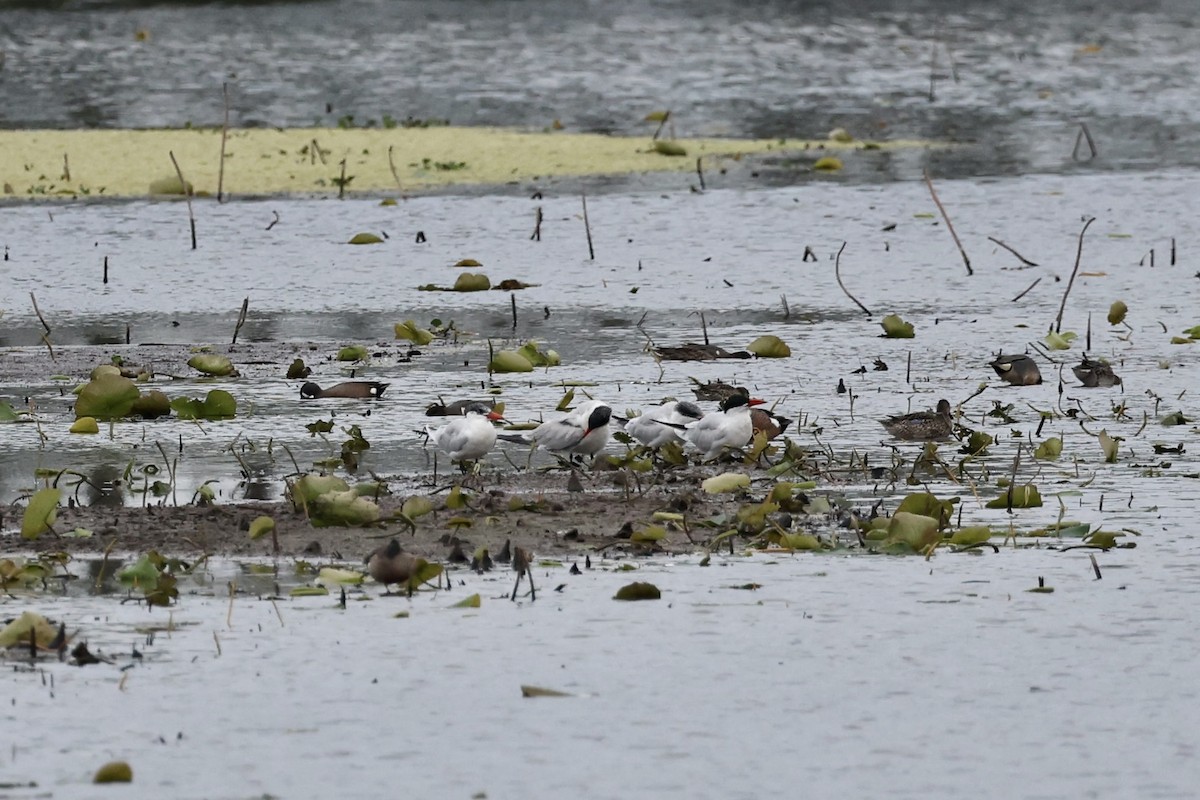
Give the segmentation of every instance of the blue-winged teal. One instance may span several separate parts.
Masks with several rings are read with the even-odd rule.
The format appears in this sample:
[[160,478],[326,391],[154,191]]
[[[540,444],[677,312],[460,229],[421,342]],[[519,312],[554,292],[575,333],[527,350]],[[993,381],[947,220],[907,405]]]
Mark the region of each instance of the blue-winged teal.
[[1090,359],[1085,354],[1081,363],[1071,369],[1085,387],[1111,387],[1115,385],[1123,385],[1120,377],[1116,375],[1109,363]]
[[887,431],[896,438],[911,441],[931,441],[951,438],[954,428],[950,402],[942,398],[938,403],[936,412],[926,411],[897,416],[891,416],[881,422]]
[[1001,379],[1011,384],[1019,386],[1037,385],[1043,382],[1037,363],[1029,356],[1021,354],[1015,355],[1000,355],[989,364]]
[[300,398],[305,399],[332,398],[361,399],[378,399],[390,384],[370,381],[351,381],[337,384],[325,389],[313,382],[305,382],[300,390]]

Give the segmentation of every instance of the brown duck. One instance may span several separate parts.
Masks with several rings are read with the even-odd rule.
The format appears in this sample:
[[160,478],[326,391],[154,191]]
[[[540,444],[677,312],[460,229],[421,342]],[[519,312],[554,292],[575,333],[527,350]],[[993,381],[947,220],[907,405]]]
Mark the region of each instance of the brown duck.
[[390,584],[405,585],[418,570],[421,559],[411,554],[404,552],[396,539],[391,539],[388,544],[375,550],[364,559],[369,575],[385,588],[385,594],[392,594],[388,588]]
[[1037,385],[1043,382],[1037,363],[1031,357],[1021,354],[1014,355],[1000,355],[989,364],[1001,379],[1011,384],[1019,386]]
[[950,403],[944,399],[938,401],[936,412],[925,411],[897,416],[891,416],[880,422],[890,434],[899,439],[911,441],[931,441],[951,438],[954,429]]
[[722,359],[750,359],[753,355],[746,351],[731,352],[717,345],[693,343],[686,343],[680,346],[668,346],[654,348],[653,352],[660,360],[693,361],[702,361]]
[[349,399],[378,399],[390,384],[371,381],[350,381],[337,384],[325,389],[313,382],[305,382],[300,390],[300,398],[307,399],[340,398]]

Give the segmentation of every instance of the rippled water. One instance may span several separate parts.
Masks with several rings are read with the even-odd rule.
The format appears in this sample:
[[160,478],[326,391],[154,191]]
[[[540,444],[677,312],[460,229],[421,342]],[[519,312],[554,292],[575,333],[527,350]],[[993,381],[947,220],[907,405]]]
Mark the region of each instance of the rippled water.
[[1086,168],[1144,168],[1199,163],[1200,127],[1191,94],[1200,77],[1200,32],[1189,0],[1144,3],[1032,4],[1021,2],[730,2],[726,0],[574,3],[467,0],[433,4],[401,0],[346,0],[293,4],[158,3],[67,0],[51,11],[40,0],[6,11],[0,23],[0,48],[6,57],[0,77],[0,127],[141,127],[221,124],[223,81],[231,85],[231,123],[242,126],[334,124],[349,115],[357,124],[409,117],[541,129],[558,120],[570,130],[645,132],[648,111],[672,109],[678,134],[821,138],[831,127],[847,127],[865,138],[935,138],[979,143],[979,147],[937,155],[939,175],[976,175],[1069,169],[1079,121],[1089,124],[1101,156]]
[[[366,200],[197,203],[200,250],[188,251],[185,209],[172,202],[4,206],[0,292],[1,399],[35,406],[42,424],[0,424],[0,503],[12,503],[35,485],[34,468],[77,467],[102,480],[175,456],[181,439],[179,502],[202,481],[220,477],[221,499],[276,496],[292,463],[267,446],[287,443],[302,463],[333,452],[301,427],[320,417],[360,425],[371,444],[363,466],[393,477],[430,468],[418,435],[426,403],[480,392],[487,344],[537,338],[562,353],[563,368],[498,379],[510,418],[535,418],[559,402],[563,380],[586,380],[619,410],[690,392],[689,377],[741,382],[801,423],[791,435],[807,447],[888,466],[894,451],[877,419],[948,398],[997,440],[972,486],[929,477],[933,492],[962,496],[963,522],[1008,527],[1007,512],[982,508],[1022,444],[1061,434],[1065,455],[1054,463],[1022,458],[1020,477],[1040,484],[1047,505],[1015,514],[1018,530],[1068,518],[1125,532],[1139,547],[1095,554],[1104,579],[1096,581],[1085,550],[1024,549],[919,559],[819,556],[643,562],[639,573],[665,589],[662,602],[627,606],[607,600],[628,575],[540,567],[537,603],[501,601],[510,577],[465,575],[453,594],[350,603],[344,612],[322,597],[268,602],[240,596],[229,616],[226,582],[263,594],[272,588],[227,563],[185,586],[176,609],[149,613],[106,597],[4,596],[4,617],[29,607],[61,618],[116,664],[7,672],[0,774],[11,796],[93,797],[93,769],[112,757],[133,762],[136,794],[185,798],[351,794],[626,797],[632,789],[672,798],[788,795],[919,798],[1187,798],[1194,794],[1197,570],[1192,514],[1200,496],[1193,423],[1165,428],[1158,419],[1176,409],[1195,419],[1196,345],[1170,343],[1199,320],[1197,268],[1197,31],[1191,2],[1055,7],[1016,3],[324,2],[243,6],[66,0],[53,9],[0,0],[0,126],[141,126],[219,123],[221,81],[230,82],[234,125],[289,125],[443,116],[456,123],[643,132],[646,111],[671,107],[679,135],[807,136],[845,125],[861,136],[961,141],[947,150],[855,153],[842,176],[809,178],[785,160],[710,177],[710,191],[691,193],[692,175],[586,184],[597,259],[588,260],[577,197],[530,199],[511,186],[491,196],[423,196],[386,208]],[[226,387],[240,399],[237,419],[198,427],[174,421],[116,425],[113,438],[69,436],[70,388],[80,378],[48,360],[28,295],[34,291],[64,363],[80,351],[152,364],[172,397]],[[1092,354],[1113,360],[1124,389],[1080,389],[1069,373],[1084,346],[1041,360],[1046,385],[1017,389],[999,384],[985,364],[995,353],[1024,351],[1056,317],[1085,216],[1094,216],[1062,326],[1083,336],[1092,314]],[[381,403],[302,404],[282,369],[298,354],[328,383],[349,374],[330,357],[353,342],[375,353],[356,375],[393,383]],[[701,311],[713,341],[734,349],[770,332],[791,344],[793,359],[658,365],[644,348],[701,338]],[[232,355],[244,379],[202,382],[180,365],[192,344],[226,348],[244,297],[251,312]],[[453,282],[461,258],[477,258],[490,276],[540,284],[518,293],[515,331],[508,293],[426,294],[417,285]],[[437,317],[473,334],[405,360],[392,323]],[[854,475],[817,488],[863,506],[910,490]],[[918,175],[929,167],[976,271],[970,278]],[[880,316],[895,311],[916,325],[915,340],[878,339]],[[1070,158],[1080,120],[1095,136],[1100,156],[1084,163]],[[833,257],[843,242],[842,279],[873,314],[863,316],[836,286]],[[1116,464],[1104,464],[1094,432],[1124,437]],[[577,694],[558,700],[521,700],[526,682]],[[385,245],[352,248],[343,243],[357,231],[387,232]],[[1035,437],[1039,410],[1080,409],[1086,423],[1058,415]],[[1103,319],[1115,299],[1129,303],[1128,328]],[[446,608],[471,590],[485,596],[479,612]],[[996,402],[1012,405],[1012,425],[984,416]],[[231,445],[258,475],[241,486]],[[541,243],[529,241],[536,206],[546,212]],[[1027,269],[988,236],[1041,264]],[[1056,593],[1027,595],[1041,576]],[[488,470],[514,469],[495,455]]]

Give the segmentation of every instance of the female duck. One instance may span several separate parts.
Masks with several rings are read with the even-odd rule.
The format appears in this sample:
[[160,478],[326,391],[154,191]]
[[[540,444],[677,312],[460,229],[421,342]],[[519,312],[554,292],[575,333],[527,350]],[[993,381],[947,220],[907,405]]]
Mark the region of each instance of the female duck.
[[944,399],[938,401],[936,412],[923,411],[899,416],[891,416],[881,422],[887,431],[896,438],[909,441],[932,441],[952,438],[954,428],[950,402]]

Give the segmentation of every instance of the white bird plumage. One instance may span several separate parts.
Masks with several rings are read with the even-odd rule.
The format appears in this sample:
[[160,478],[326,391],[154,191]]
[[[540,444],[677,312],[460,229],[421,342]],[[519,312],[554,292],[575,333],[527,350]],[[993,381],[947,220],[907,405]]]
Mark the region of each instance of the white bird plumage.
[[749,443],[753,435],[753,426],[751,418],[751,406],[764,403],[759,399],[752,399],[742,394],[734,394],[721,403],[721,410],[709,413],[697,421],[688,425],[684,434],[685,440],[699,451],[703,461],[709,461],[718,457],[724,450],[742,448]]
[[495,444],[497,439],[497,432],[492,424],[492,420],[502,419],[501,415],[481,403],[467,407],[464,415],[438,428],[426,428],[430,443],[446,454],[455,462],[476,461],[485,456]]
[[609,439],[609,422],[611,418],[611,409],[606,403],[599,401],[590,401],[580,405],[565,417],[545,422],[522,436],[501,436],[504,440],[536,445],[551,452],[587,455],[594,455],[604,449]]
[[705,413],[692,402],[671,400],[645,410],[641,415],[625,420],[623,424],[624,431],[650,449],[656,449],[674,441],[684,439],[684,426],[701,419]]

